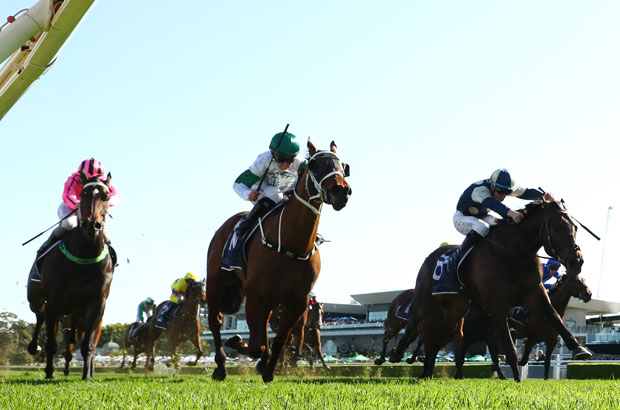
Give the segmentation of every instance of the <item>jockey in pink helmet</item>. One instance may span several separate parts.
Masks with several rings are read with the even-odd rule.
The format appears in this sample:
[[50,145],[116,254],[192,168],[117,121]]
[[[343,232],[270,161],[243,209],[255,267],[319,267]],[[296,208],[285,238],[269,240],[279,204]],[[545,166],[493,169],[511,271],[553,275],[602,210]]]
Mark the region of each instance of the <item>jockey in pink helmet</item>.
[[[46,242],[41,246],[37,252],[37,259],[54,243],[61,239],[65,233],[76,227],[78,223],[78,218],[75,212],[80,200],[80,195],[83,189],[82,174],[88,179],[96,177],[103,181],[106,179],[104,168],[100,161],[93,158],[89,158],[81,162],[77,171],[71,174],[65,183],[62,195],[62,201],[58,208],[57,214],[61,221],[60,225],[54,230]],[[109,190],[110,194],[109,205],[112,206],[119,204],[121,199],[114,186],[110,185]]]

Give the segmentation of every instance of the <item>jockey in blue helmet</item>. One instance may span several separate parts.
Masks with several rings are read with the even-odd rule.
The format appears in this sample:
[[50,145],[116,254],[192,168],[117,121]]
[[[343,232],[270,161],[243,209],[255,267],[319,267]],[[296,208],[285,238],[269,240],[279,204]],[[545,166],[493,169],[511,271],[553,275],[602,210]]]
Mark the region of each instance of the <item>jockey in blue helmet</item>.
[[472,183],[460,196],[453,219],[453,224],[458,231],[466,236],[464,241],[454,254],[448,259],[447,264],[448,269],[454,269],[464,254],[479,240],[488,234],[491,226],[496,224],[496,218],[488,213],[492,210],[504,218],[511,218],[515,223],[519,223],[525,216],[520,212],[512,210],[502,203],[506,196],[512,196],[526,200],[535,200],[543,198],[549,201],[554,201],[553,197],[549,193],[544,194],[536,189],[518,187],[508,171],[504,169],[498,169],[491,174],[490,178]]
[[553,259],[549,259],[549,261],[542,265],[543,269],[543,273],[542,280],[543,286],[547,289],[551,288],[553,284],[552,282],[550,283],[551,278],[559,279],[560,276],[559,271],[560,263]]

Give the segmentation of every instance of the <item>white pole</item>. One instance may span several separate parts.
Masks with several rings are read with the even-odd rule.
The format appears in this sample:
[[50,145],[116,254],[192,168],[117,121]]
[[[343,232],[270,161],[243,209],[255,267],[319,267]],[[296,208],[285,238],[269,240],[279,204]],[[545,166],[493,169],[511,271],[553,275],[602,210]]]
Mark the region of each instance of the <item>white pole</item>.
[[4,30],[0,31],[0,64],[29,40],[33,36],[39,32],[49,30],[52,16],[52,0],[41,0],[23,14],[18,17],[15,21],[7,26]]
[[599,299],[600,292],[601,286],[601,280],[603,273],[604,268],[605,252],[607,241],[609,221],[611,216],[611,211],[613,210],[613,206],[609,206],[608,210],[605,230],[603,242],[603,247],[601,259],[601,263],[597,291],[597,299]]

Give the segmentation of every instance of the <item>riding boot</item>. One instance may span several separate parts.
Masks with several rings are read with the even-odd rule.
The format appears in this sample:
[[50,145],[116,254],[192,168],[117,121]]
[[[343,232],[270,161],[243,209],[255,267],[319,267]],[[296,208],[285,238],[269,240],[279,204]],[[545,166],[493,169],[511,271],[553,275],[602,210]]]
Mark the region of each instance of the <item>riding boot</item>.
[[455,272],[462,257],[466,254],[468,250],[472,248],[482,237],[477,231],[471,230],[466,236],[463,242],[450,257],[446,262],[444,266],[445,266],[447,272]]
[[239,241],[246,235],[248,231],[260,217],[264,216],[270,210],[277,204],[274,201],[267,197],[263,197],[257,201],[251,211],[242,218],[238,225],[235,229],[235,233]]
[[29,281],[40,282],[41,280],[39,272],[39,267],[37,263],[40,257],[55,243],[61,239],[69,231],[64,228],[58,225],[54,230],[50,236],[40,247],[37,251],[35,261],[32,266],[29,275]]

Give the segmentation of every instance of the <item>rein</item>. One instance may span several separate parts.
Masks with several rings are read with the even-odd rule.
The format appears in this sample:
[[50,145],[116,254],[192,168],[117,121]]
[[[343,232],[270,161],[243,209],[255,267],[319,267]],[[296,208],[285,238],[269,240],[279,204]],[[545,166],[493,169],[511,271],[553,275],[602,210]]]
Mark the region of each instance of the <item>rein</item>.
[[64,256],[71,261],[75,263],[83,265],[94,264],[98,263],[105,259],[109,253],[108,246],[104,244],[102,251],[97,257],[93,258],[81,258],[71,254],[62,241],[59,244],[59,249]]
[[[545,236],[550,249],[551,257],[559,262],[559,263],[564,264],[564,260],[561,257],[558,252],[553,245],[551,238],[549,226],[549,220],[550,216],[545,219],[545,223],[541,227],[539,232],[539,236],[543,239],[543,247],[544,243]],[[566,247],[576,251],[580,251],[580,247],[574,242],[570,247]],[[572,221],[570,215],[565,211],[558,212],[562,215],[564,215]],[[546,235],[543,234],[543,228],[546,232]]]
[[[327,201],[327,194],[326,190],[322,188],[322,183],[327,179],[335,175],[341,175],[345,177],[344,171],[339,159],[334,153],[327,151],[318,151],[309,159],[308,164],[320,156],[328,156],[336,164],[338,169],[328,173],[318,180],[309,168],[306,174],[305,188],[309,197],[307,201],[298,194],[296,189],[293,190],[294,196],[298,201],[308,208],[318,217],[321,213],[319,209],[311,204],[310,201],[317,200],[321,203]],[[278,243],[274,244],[266,238],[262,224],[262,218],[259,218],[258,223],[261,234],[261,243],[270,249],[283,254],[289,258],[303,261],[307,260],[318,250],[318,246],[325,241],[321,239],[315,240],[314,245],[310,251],[304,255],[299,255],[282,247],[282,240],[281,236],[282,224],[282,219],[285,208],[283,206],[280,215],[278,225]],[[312,186],[318,193],[311,195],[310,190]],[[309,188],[308,180],[310,179],[313,184]]]

